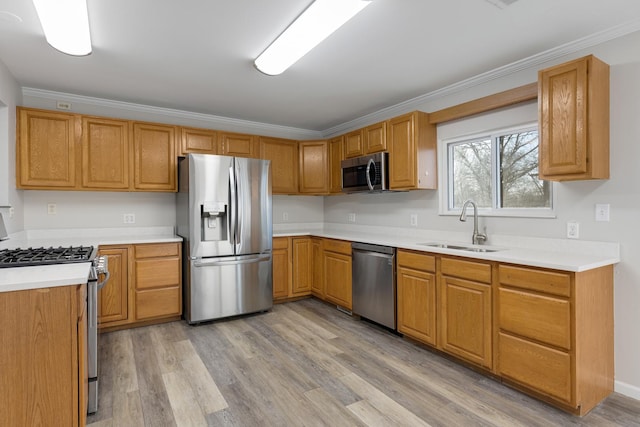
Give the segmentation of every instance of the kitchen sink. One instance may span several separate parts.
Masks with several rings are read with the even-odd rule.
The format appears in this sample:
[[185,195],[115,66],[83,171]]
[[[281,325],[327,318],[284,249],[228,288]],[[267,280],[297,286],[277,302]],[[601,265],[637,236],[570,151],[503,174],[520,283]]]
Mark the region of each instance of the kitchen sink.
[[498,251],[498,249],[494,249],[482,247],[474,246],[467,246],[454,244],[440,243],[418,243],[418,245],[431,247],[436,248],[459,250],[473,252],[481,252],[485,253],[494,252]]

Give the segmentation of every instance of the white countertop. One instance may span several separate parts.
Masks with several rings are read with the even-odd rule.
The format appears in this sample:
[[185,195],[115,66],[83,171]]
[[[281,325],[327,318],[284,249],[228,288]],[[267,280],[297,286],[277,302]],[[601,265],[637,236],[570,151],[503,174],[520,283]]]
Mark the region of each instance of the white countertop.
[[[154,243],[181,242],[182,238],[173,234],[173,227],[145,227],[139,228],[78,229],[31,230],[10,235],[8,240],[0,241],[0,249],[7,249],[37,247],[80,246],[78,245],[91,246]],[[0,268],[0,292],[80,284],[87,282],[90,267],[90,263],[74,263],[68,264],[6,268]]]
[[427,252],[460,256],[478,259],[546,268],[574,272],[580,272],[620,262],[619,244],[615,242],[599,242],[563,239],[550,239],[515,236],[490,236],[490,244],[475,246],[480,248],[495,249],[495,252],[478,252],[425,246],[421,243],[445,243],[474,247],[470,243],[470,233],[447,232],[388,227],[351,226],[343,224],[335,224],[320,226],[314,224],[296,225],[274,225],[274,237],[307,235],[382,245]]

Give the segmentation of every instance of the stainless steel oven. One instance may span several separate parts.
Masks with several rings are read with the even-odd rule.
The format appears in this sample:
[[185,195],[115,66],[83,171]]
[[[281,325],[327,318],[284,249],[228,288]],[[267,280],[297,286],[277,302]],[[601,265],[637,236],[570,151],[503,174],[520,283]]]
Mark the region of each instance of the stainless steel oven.
[[88,364],[88,399],[87,412],[90,414],[97,412],[98,402],[98,327],[97,323],[98,313],[98,292],[107,282],[110,276],[108,269],[108,258],[105,256],[98,256],[92,261],[87,288],[87,340],[88,346],[87,350]]
[[342,176],[342,191],[346,193],[365,192],[379,192],[389,190],[388,167],[388,152],[381,152],[370,155],[347,159],[341,162]]

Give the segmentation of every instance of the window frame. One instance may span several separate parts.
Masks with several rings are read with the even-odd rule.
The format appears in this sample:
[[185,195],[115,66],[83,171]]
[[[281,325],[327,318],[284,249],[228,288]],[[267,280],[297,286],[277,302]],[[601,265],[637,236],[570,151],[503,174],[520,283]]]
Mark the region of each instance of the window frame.
[[555,208],[556,204],[556,194],[555,183],[551,181],[551,193],[550,208],[501,208],[497,206],[500,188],[498,180],[499,164],[497,145],[497,139],[505,134],[526,132],[533,130],[539,130],[537,122],[529,122],[523,124],[497,128],[491,130],[444,139],[438,139],[438,161],[440,166],[438,169],[439,215],[445,216],[450,215],[460,215],[461,208],[451,207],[450,203],[453,199],[453,187],[450,183],[452,171],[453,158],[450,154],[450,147],[455,144],[489,139],[491,143],[491,158],[492,208],[478,207],[478,216],[490,217],[556,218]]

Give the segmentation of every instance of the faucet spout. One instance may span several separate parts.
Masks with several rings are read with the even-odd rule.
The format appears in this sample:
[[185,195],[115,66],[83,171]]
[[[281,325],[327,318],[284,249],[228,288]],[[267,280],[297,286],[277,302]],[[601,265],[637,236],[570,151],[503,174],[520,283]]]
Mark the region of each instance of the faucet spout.
[[486,234],[480,233],[478,230],[478,211],[476,203],[471,199],[469,199],[464,202],[459,220],[465,223],[466,219],[466,210],[468,205],[472,205],[473,209],[474,221],[474,226],[472,238],[472,244],[480,244],[484,243],[487,239]]

